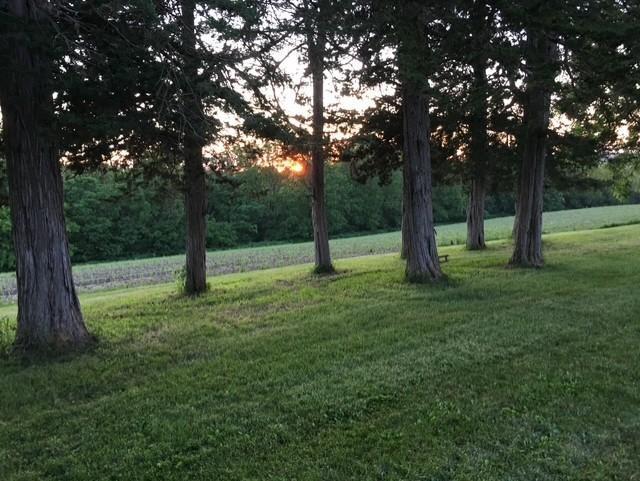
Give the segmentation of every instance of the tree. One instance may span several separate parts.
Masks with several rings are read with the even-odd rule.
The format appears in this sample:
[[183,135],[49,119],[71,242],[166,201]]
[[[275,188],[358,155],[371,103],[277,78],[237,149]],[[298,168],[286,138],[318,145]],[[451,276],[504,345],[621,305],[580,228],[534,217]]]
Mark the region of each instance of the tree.
[[2,110],[4,140],[6,153],[13,238],[16,254],[16,268],[18,291],[18,312],[16,344],[27,349],[70,349],[86,345],[91,339],[84,322],[73,282],[63,208],[63,189],[59,161],[60,153],[56,144],[52,84],[54,64],[50,47],[47,43],[47,34],[51,34],[51,15],[56,13],[48,2],[33,0],[8,0],[1,5],[0,15],[5,17],[0,36],[0,103]]
[[488,135],[487,130],[488,118],[488,87],[487,72],[489,61],[487,53],[489,40],[488,29],[488,10],[485,1],[474,0],[470,17],[471,28],[473,33],[470,39],[475,45],[470,61],[473,76],[472,89],[471,112],[469,120],[470,130],[470,143],[471,183],[469,191],[469,201],[467,211],[467,236],[466,247],[471,250],[485,249],[484,219],[486,194],[488,179]]
[[[555,161],[553,175],[562,174],[564,169],[592,165],[610,148],[620,148],[618,128],[626,122],[632,124],[638,113],[636,88],[638,71],[637,57],[634,61],[638,12],[631,2],[610,1],[582,3],[570,2],[527,2],[524,6],[506,9],[507,17],[515,32],[521,26],[524,30],[524,69],[523,123],[519,140],[522,156],[514,233],[515,245],[510,265],[541,267],[543,263],[542,242],[542,216],[545,178],[545,161],[548,156]],[[574,122],[568,134],[549,131],[552,95],[558,111]],[[562,151],[586,149],[591,151],[582,154],[577,162]],[[558,165],[558,160],[564,161],[566,165]]]
[[[557,103],[558,110],[573,121],[583,131],[588,133],[598,142],[601,149],[610,153],[621,149],[635,151],[640,147],[640,97],[636,89],[640,79],[640,40],[637,34],[637,26],[640,19],[640,6],[637,2],[628,0],[606,0],[579,10],[571,24],[573,34],[567,37],[563,45],[565,52],[561,59],[563,68],[567,73],[567,81],[560,86],[560,97]],[[620,127],[628,128],[628,135],[620,136]]]
[[429,140],[430,125],[426,92],[427,88],[428,63],[427,36],[427,12],[419,2],[408,2],[400,7],[400,21],[398,27],[398,40],[397,61],[402,94],[403,134],[403,175],[404,183],[403,206],[403,233],[407,236],[406,253],[406,278],[412,282],[418,282],[438,280],[442,275],[437,252],[432,205],[432,182],[431,159]]
[[312,217],[315,253],[315,268],[316,272],[330,273],[334,270],[331,259],[329,244],[329,232],[326,206],[325,183],[325,150],[324,127],[325,122],[324,101],[324,80],[326,56],[327,31],[329,24],[328,9],[331,5],[325,0],[318,0],[316,5],[309,0],[305,0],[304,5],[305,26],[307,38],[307,55],[312,78],[312,104],[311,171],[310,176],[312,207]]
[[[327,109],[325,103],[325,76],[329,70],[335,73],[340,70],[340,58],[347,53],[351,35],[346,25],[351,14],[352,2],[341,0],[274,0],[272,3],[275,9],[276,29],[282,33],[284,38],[278,49],[286,51],[282,62],[295,52],[301,52],[300,59],[308,66],[302,77],[310,79],[311,89],[310,101],[312,113],[310,134],[303,129],[286,127],[297,133],[289,147],[310,157],[309,185],[311,196],[311,213],[313,229],[315,260],[315,271],[321,273],[330,273],[334,271],[330,255],[328,216],[326,202],[325,169],[329,148],[329,139],[326,131],[327,119]],[[307,100],[302,96],[298,96],[297,100]]]
[[198,69],[202,68],[202,63],[196,49],[195,11],[196,7],[196,0],[181,0],[181,15],[180,30],[182,57],[182,72],[181,79],[183,84],[181,94],[185,125],[183,143],[185,202],[185,209],[187,225],[186,246],[186,266],[185,293],[192,295],[201,293],[207,290],[206,271],[206,241],[207,229],[206,222],[207,202],[206,181],[204,168],[203,149],[206,142],[206,120],[198,84],[199,80]]
[[216,170],[215,159],[205,158],[203,148],[218,141],[226,119],[236,116],[246,117],[254,113],[247,92],[257,92],[271,75],[268,65],[251,63],[267,50],[271,39],[260,37],[262,1],[227,2],[186,0],[150,2],[142,0],[127,3],[109,2],[98,8],[90,2],[79,3],[65,32],[74,44],[60,77],[61,89],[57,101],[71,166],[79,169],[92,168],[119,157],[124,159],[124,169],[128,169],[132,163],[143,168],[148,174],[169,176],[184,189],[186,220],[186,260],[185,293],[196,296],[206,290],[206,215],[207,209],[206,170]]
[[[438,50],[446,28],[449,5],[445,2],[435,2],[427,6],[417,1],[384,2],[379,0],[358,1],[356,29],[358,39],[357,48],[363,66],[357,73],[363,86],[393,88],[400,99],[399,106],[391,99],[378,99],[378,105],[372,113],[383,121],[377,124],[364,119],[358,133],[350,141],[343,158],[351,160],[356,172],[360,171],[365,176],[372,173],[384,179],[397,164],[400,156],[403,169],[402,229],[402,243],[401,256],[406,259],[406,278],[412,282],[434,281],[442,277],[437,253],[432,202],[432,154],[430,145],[429,78],[434,71],[439,55]],[[360,152],[365,157],[364,161],[355,160]],[[394,123],[401,125],[401,132],[394,127]],[[398,157],[397,150],[403,153]]]
[[468,188],[467,227],[467,248],[473,250],[485,248],[484,221],[486,199],[491,190],[512,183],[513,170],[510,157],[516,156],[515,142],[508,142],[521,123],[515,99],[520,97],[516,86],[521,78],[519,45],[514,41],[518,38],[503,20],[499,4],[477,0],[460,0],[452,3],[454,7],[444,12],[448,26],[436,54],[441,57],[430,78],[432,89],[432,122],[434,129],[431,148],[435,151],[434,171],[446,182],[464,182]]
[[518,193],[514,243],[514,250],[509,264],[526,267],[541,267],[543,263],[542,242],[542,220],[546,156],[548,132],[551,109],[551,97],[554,81],[557,71],[557,47],[548,30],[542,26],[533,24],[527,27],[526,36],[525,55],[527,72],[524,109],[522,143],[522,160]]

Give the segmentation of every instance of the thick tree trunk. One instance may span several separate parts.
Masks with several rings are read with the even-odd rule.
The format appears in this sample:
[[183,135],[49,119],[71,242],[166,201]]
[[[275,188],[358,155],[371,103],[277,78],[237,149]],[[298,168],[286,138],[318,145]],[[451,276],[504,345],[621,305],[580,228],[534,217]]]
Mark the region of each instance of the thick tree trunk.
[[[17,269],[18,309],[16,344],[25,349],[65,349],[81,347],[92,339],[85,326],[73,282],[63,208],[63,188],[59,162],[59,154],[55,144],[55,133],[51,131],[53,109],[51,85],[52,65],[46,53],[36,49],[42,42],[28,37],[22,24],[17,30],[0,34],[1,54],[4,63],[0,76],[0,99],[6,148],[10,204]],[[24,0],[10,0],[0,13],[19,18],[11,21],[29,23],[32,31],[42,31],[47,24],[39,2]]]
[[429,139],[429,119],[426,98],[419,88],[405,85],[403,96],[404,173],[405,177],[406,220],[408,237],[406,275],[410,282],[421,282],[438,280],[442,276],[437,251],[432,206],[432,178]]
[[[487,132],[488,90],[487,71],[488,59],[484,48],[480,48],[476,53],[471,62],[473,70],[473,86],[471,100],[470,130],[471,140],[470,145],[471,181],[467,214],[467,238],[466,245],[469,250],[485,249],[484,219],[486,192],[488,173],[488,137]],[[475,1],[471,19],[474,31],[474,41],[483,44],[487,42],[486,27],[486,2]]]
[[324,167],[325,159],[324,136],[324,100],[323,96],[324,84],[324,36],[320,33],[317,39],[309,41],[309,54],[312,73],[313,95],[313,123],[310,178],[312,203],[312,217],[315,252],[315,272],[329,273],[334,271],[330,254],[325,193],[325,180]]
[[543,263],[542,242],[542,221],[547,130],[549,125],[551,86],[555,75],[552,66],[555,59],[555,45],[543,33],[531,29],[528,33],[528,67],[530,72],[527,84],[524,117],[523,152],[517,205],[513,255],[510,261],[511,265],[527,267],[541,267]]
[[197,295],[207,290],[206,269],[206,215],[207,203],[206,180],[203,161],[204,130],[205,132],[203,107],[198,88],[198,69],[199,65],[196,49],[196,35],[194,22],[195,0],[181,0],[182,16],[182,37],[184,61],[184,86],[182,91],[185,121],[185,126],[183,143],[184,153],[185,210],[186,214],[186,268],[185,291],[188,295]]

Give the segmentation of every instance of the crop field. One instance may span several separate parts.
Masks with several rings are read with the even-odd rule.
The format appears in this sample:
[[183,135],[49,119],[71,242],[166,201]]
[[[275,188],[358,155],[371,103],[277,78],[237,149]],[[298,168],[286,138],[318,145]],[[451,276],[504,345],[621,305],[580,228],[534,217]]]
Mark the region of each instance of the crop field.
[[[79,292],[87,291],[172,282],[176,271],[184,265],[184,255],[171,256],[123,261],[87,264],[74,266],[74,279]],[[313,262],[314,253],[312,242],[213,251],[208,253],[207,268],[210,276]],[[640,205],[613,206],[553,212],[544,214],[544,233],[550,233],[594,229],[613,226],[640,223]],[[332,255],[334,259],[356,257],[366,255],[399,252],[401,238],[399,232],[386,233],[331,240]],[[457,245],[465,243],[466,227],[464,223],[437,226],[438,245]],[[501,217],[486,221],[486,240],[506,239],[510,236],[514,217]],[[0,294],[4,302],[15,300],[16,290],[14,273],[1,273],[0,278]]]

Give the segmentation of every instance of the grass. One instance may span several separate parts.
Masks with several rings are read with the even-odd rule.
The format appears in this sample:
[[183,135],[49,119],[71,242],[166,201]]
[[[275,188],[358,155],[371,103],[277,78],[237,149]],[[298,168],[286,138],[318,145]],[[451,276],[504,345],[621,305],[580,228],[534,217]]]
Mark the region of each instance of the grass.
[[[74,266],[74,279],[79,291],[85,291],[168,282],[174,281],[175,273],[184,266],[184,255]],[[210,275],[217,275],[313,262],[314,258],[313,245],[309,242],[302,243],[255,247],[209,252],[208,257],[208,271]],[[640,205],[624,205],[552,212],[544,214],[544,232],[549,233],[593,229],[610,226],[640,223]],[[331,240],[332,258],[339,259],[374,254],[399,252],[401,240],[399,232],[387,233]],[[437,226],[437,238],[439,245],[460,245],[466,242],[466,224],[460,223]],[[510,236],[514,217],[489,219],[486,223],[486,236],[488,240],[506,239]],[[0,297],[10,302],[15,296],[15,277],[13,273],[0,274]]]
[[[5,356],[0,359],[0,479],[5,480],[223,480],[640,480],[640,225],[545,236],[547,266],[542,270],[504,269],[510,250],[506,241],[494,242],[486,252],[466,252],[459,247],[441,249],[451,257],[445,266],[450,282],[436,286],[413,286],[402,282],[403,264],[394,254],[336,261],[337,275],[318,277],[302,266],[216,277],[211,292],[196,300],[178,298],[170,285],[84,294],[81,298],[88,324],[101,340],[96,350],[69,358],[23,360]],[[0,307],[0,316],[13,316],[16,306]]]

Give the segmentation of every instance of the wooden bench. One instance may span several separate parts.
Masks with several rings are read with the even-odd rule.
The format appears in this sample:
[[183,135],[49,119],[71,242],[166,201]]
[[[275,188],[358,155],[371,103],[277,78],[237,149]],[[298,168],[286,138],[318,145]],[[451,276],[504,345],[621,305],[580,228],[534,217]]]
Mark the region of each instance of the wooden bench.
[[449,255],[448,254],[446,255],[439,255],[438,257],[440,262],[444,263],[448,262]]

